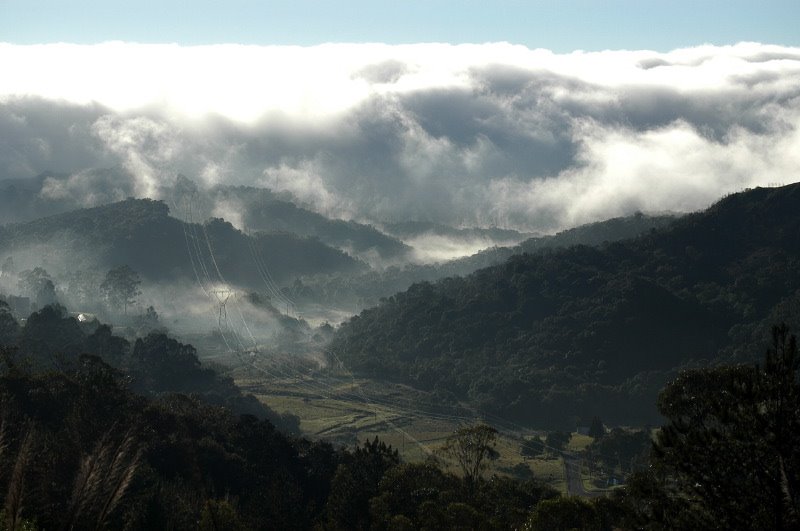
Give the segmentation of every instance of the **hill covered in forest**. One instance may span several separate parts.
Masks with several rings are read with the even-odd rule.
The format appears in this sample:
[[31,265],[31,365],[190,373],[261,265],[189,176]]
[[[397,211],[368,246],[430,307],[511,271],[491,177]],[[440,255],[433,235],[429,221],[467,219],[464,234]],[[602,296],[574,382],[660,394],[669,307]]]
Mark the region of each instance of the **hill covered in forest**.
[[800,198],[800,184],[778,188],[756,189],[727,197],[703,212],[686,216],[634,239],[591,246],[581,245],[513,257],[505,263],[480,270],[468,276],[416,284],[340,326],[330,348],[354,371],[435,391],[445,400],[467,400],[485,411],[522,422],[565,426],[597,414],[614,423],[642,423],[658,421],[654,403],[659,388],[682,367],[725,361],[748,361],[764,347],[762,339],[772,323],[784,321],[796,328],[800,317]]
[[[325,244],[355,255],[373,256],[378,259],[399,259],[410,250],[400,241],[367,224],[328,218],[301,205],[288,193],[277,193],[269,189],[250,186],[219,185],[204,189],[186,176],[178,175],[176,179],[163,181],[148,195],[163,199],[173,210],[172,215],[189,223],[200,222],[213,217],[223,218],[242,229],[274,233],[288,232],[301,237],[315,237]],[[87,169],[75,174],[46,172],[32,178],[0,180],[0,224],[29,222],[39,218],[86,208],[106,205],[141,195],[134,176],[121,167]]]
[[300,236],[316,238],[328,245],[344,251],[354,256],[372,257],[376,259],[400,259],[411,249],[399,240],[380,231],[371,225],[338,219],[331,219],[304,207],[287,198],[280,197],[266,189],[247,186],[218,186],[205,193],[212,203],[218,205],[222,204],[235,206],[238,210],[242,224],[250,230],[269,232],[290,232]]
[[202,223],[187,223],[170,216],[169,207],[163,202],[146,199],[129,199],[120,202],[53,215],[23,223],[0,226],[0,256],[11,257],[22,267],[26,259],[32,261],[30,266],[43,264],[48,270],[106,268],[124,264],[129,266],[147,279],[155,280],[194,279],[200,263],[213,265],[228,282],[241,286],[262,286],[262,269],[266,268],[277,283],[302,274],[354,272],[365,267],[362,263],[312,237],[306,237],[284,232],[255,232],[248,236],[222,219],[214,218]]
[[[587,224],[561,231],[556,234],[532,237],[512,246],[492,246],[469,256],[431,264],[410,264],[388,267],[382,270],[372,270],[354,275],[335,276],[327,275],[301,278],[292,295],[299,300],[306,299],[359,308],[376,305],[380,299],[405,290],[416,282],[433,281],[452,276],[466,276],[479,269],[503,263],[512,256],[525,253],[535,253],[575,245],[594,245],[631,238],[671,223],[677,217],[670,215],[653,216],[639,213],[630,216],[614,218]],[[512,238],[520,233],[495,229],[485,229],[494,237]],[[432,224],[409,223],[396,225],[428,229]],[[468,233],[480,233],[477,228],[471,231],[464,230]]]

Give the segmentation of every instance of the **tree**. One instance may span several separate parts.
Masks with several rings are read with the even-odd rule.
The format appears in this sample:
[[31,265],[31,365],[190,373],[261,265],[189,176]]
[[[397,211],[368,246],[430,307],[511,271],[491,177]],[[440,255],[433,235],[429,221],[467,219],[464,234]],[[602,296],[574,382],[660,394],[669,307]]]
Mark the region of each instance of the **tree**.
[[464,427],[457,430],[449,436],[441,450],[442,454],[452,459],[456,462],[468,484],[471,488],[480,478],[482,473],[488,466],[488,460],[498,459],[499,455],[495,449],[497,430],[487,425],[480,424],[474,426]]
[[796,340],[785,326],[774,327],[772,334],[773,343],[762,366],[738,366],[686,371],[664,389],[659,397],[659,409],[669,421],[658,433],[652,450],[650,472],[636,476],[629,504],[642,521],[658,522],[668,528],[736,529],[796,529],[800,522],[800,502],[798,491],[800,484],[800,386],[798,382],[798,357]]
[[565,449],[571,437],[569,433],[558,431],[548,432],[545,440],[545,444],[550,452],[555,454]]
[[84,334],[76,319],[69,316],[66,309],[59,304],[46,306],[37,312],[30,315],[20,333],[18,344],[21,353],[30,357],[33,362],[48,366],[71,359],[75,359],[85,349]]
[[339,465],[331,481],[331,488],[326,505],[326,509],[328,524],[331,529],[345,529],[350,530],[369,529],[369,500],[378,494],[380,481],[388,470],[399,464],[399,454],[376,437],[372,442],[368,441],[356,449],[346,462]]
[[[132,372],[135,378],[133,385],[135,389],[146,390],[158,392],[173,391],[183,391],[191,389],[193,385],[198,385],[200,378],[211,380],[214,372],[202,368],[195,349],[192,345],[181,343],[163,333],[154,332],[143,338],[137,339],[133,346],[132,357]],[[211,385],[210,381],[206,381],[206,385]]]
[[588,531],[599,530],[601,523],[595,507],[582,499],[574,497],[558,497],[540,501],[522,529],[526,531],[567,531],[577,529]]
[[545,446],[541,439],[537,436],[534,436],[533,438],[526,440],[521,444],[520,449],[521,454],[526,457],[535,457],[539,456],[543,454],[545,450]]
[[596,440],[601,438],[606,434],[606,430],[602,422],[599,417],[595,416],[592,420],[588,433],[589,436]]
[[56,302],[55,286],[48,272],[44,268],[36,267],[32,270],[25,270],[20,273],[18,285],[21,291],[32,298],[40,308]]
[[147,307],[145,311],[136,318],[136,324],[139,330],[139,334],[143,334],[152,331],[158,330],[160,328],[159,315],[152,305]]
[[202,510],[198,529],[202,531],[239,531],[245,529],[234,507],[226,500],[219,500],[207,499]]
[[652,444],[651,437],[649,430],[627,430],[616,427],[599,439],[594,440],[587,449],[587,454],[594,457],[594,463],[603,465],[607,468],[613,470],[616,466],[620,467],[622,473],[626,474],[632,471],[646,466]]
[[386,529],[396,515],[402,515],[413,521],[418,519],[424,521],[429,525],[444,518],[442,503],[443,499],[452,499],[461,481],[451,475],[443,473],[441,469],[430,461],[426,463],[404,463],[387,470],[379,485],[380,494],[370,499],[370,515],[373,529]]
[[127,306],[135,303],[136,299],[141,293],[139,286],[141,282],[139,275],[128,266],[124,265],[108,271],[100,287],[102,292],[108,301],[118,308],[122,307],[127,316]]
[[10,345],[16,340],[19,333],[19,325],[13,316],[10,308],[4,300],[0,299],[0,345]]
[[98,299],[97,292],[98,274],[92,271],[82,270],[74,270],[66,275],[66,291],[69,297],[70,304],[76,305],[75,310],[83,310]]
[[14,273],[15,268],[13,258],[12,256],[8,256],[4,261],[0,270],[0,278],[10,276]]

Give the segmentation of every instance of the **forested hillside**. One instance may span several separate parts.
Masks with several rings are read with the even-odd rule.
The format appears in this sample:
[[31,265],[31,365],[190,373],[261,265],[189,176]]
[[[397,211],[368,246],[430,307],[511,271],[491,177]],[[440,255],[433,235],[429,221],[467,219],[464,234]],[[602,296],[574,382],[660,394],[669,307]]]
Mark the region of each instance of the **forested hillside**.
[[678,368],[722,360],[742,360],[760,352],[768,325],[781,320],[797,325],[800,292],[800,184],[773,189],[757,189],[727,197],[704,212],[683,217],[668,226],[635,239],[593,247],[581,246],[513,257],[504,264],[483,269],[467,277],[417,284],[340,326],[331,349],[354,370],[376,377],[397,380],[438,392],[445,399],[466,400],[488,412],[529,423],[564,426],[598,414],[614,423],[641,423],[658,421],[654,405],[657,391]]
[[[408,247],[398,240],[381,232],[370,225],[328,218],[299,204],[288,193],[276,193],[269,189],[250,186],[219,185],[211,188],[202,188],[189,178],[180,175],[173,181],[167,180],[158,184],[158,195],[173,208],[172,215],[187,222],[200,222],[212,217],[221,217],[239,223],[238,227],[249,231],[286,232],[303,237],[313,237],[330,246],[356,253],[371,254],[381,259],[399,258],[409,251]],[[132,174],[119,167],[90,169],[74,174],[64,174],[47,172],[30,179],[0,180],[0,224],[28,222],[45,216],[114,203],[137,195],[136,180]]]
[[198,362],[194,348],[156,332],[131,343],[111,333],[111,327],[94,322],[79,322],[59,306],[47,306],[20,326],[0,299],[0,492],[4,493],[0,524],[5,529],[384,529],[397,527],[509,529],[522,527],[539,501],[553,498],[558,494],[538,481],[483,475],[457,476],[438,463],[402,463],[396,450],[375,439],[349,449],[297,438],[297,418],[289,414],[278,415],[251,396],[242,394],[229,379]]
[[373,254],[375,258],[388,259],[400,259],[411,249],[399,240],[383,233],[371,226],[355,222],[329,218],[298,205],[294,202],[287,199],[277,197],[270,191],[262,188],[248,187],[219,186],[206,192],[213,204],[229,204],[239,209],[243,225],[249,229],[268,232],[290,232],[298,235],[317,238],[324,243],[353,254]]
[[229,223],[220,219],[212,219],[203,224],[188,224],[170,216],[168,206],[162,202],[145,199],[129,199],[121,202],[41,218],[34,221],[0,227],[0,255],[14,257],[19,264],[30,248],[40,263],[47,263],[50,270],[117,266],[125,263],[148,279],[159,280],[194,277],[192,259],[216,264],[229,282],[240,285],[260,286],[262,281],[255,259],[262,260],[278,283],[299,274],[354,272],[364,267],[362,263],[314,238],[299,236],[284,232],[275,233],[257,232],[249,236],[237,230]]
[[[303,298],[360,308],[376,305],[380,299],[405,290],[415,282],[432,281],[451,276],[465,276],[481,268],[503,263],[512,256],[527,252],[531,253],[579,244],[586,245],[598,245],[604,242],[611,242],[636,236],[666,225],[675,220],[674,216],[652,216],[636,214],[632,216],[611,219],[579,226],[553,235],[532,237],[515,246],[505,247],[491,247],[469,256],[432,264],[409,264],[402,266],[392,266],[380,271],[372,270],[353,276],[341,276],[325,275],[301,278],[293,294],[299,299]],[[498,229],[486,229],[496,237],[503,237],[503,232]],[[417,224],[395,224],[396,225],[417,227]],[[431,224],[418,224],[426,228]]]

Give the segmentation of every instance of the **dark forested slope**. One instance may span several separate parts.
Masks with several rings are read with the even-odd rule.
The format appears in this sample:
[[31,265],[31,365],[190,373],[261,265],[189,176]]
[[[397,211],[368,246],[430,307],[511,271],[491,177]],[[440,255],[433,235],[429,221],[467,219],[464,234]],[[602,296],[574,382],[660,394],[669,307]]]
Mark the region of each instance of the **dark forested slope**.
[[[236,226],[264,232],[287,232],[303,237],[313,237],[328,245],[348,252],[388,259],[400,258],[410,250],[401,242],[369,225],[329,218],[297,204],[291,194],[274,192],[268,189],[246,186],[216,186],[203,189],[187,177],[179,175],[173,182],[161,182],[154,193],[174,207],[173,215],[190,222],[219,217],[242,224]],[[28,222],[45,216],[67,212],[87,207],[102,206],[137,195],[137,178],[121,167],[89,169],[73,174],[47,172],[28,179],[0,180],[0,224]]]
[[112,334],[110,326],[78,321],[56,305],[35,313],[20,327],[0,299],[0,492],[4,493],[0,522],[1,529],[388,529],[397,520],[406,528],[451,529],[520,529],[539,500],[554,498],[555,492],[526,476],[522,481],[507,477],[455,476],[431,461],[424,464],[401,463],[398,453],[376,439],[350,451],[289,436],[275,429],[297,431],[297,418],[288,414],[278,415],[249,395],[242,395],[231,380],[200,364],[193,347],[156,332],[131,343]]
[[557,425],[598,414],[612,422],[626,423],[656,421],[654,402],[658,390],[677,367],[721,359],[740,359],[740,352],[758,353],[764,326],[778,318],[797,322],[800,292],[800,184],[772,189],[757,189],[727,197],[704,212],[683,217],[668,226],[635,239],[592,247],[581,246],[513,257],[504,264],[480,270],[469,276],[418,284],[343,324],[333,340],[332,350],[354,370],[374,376],[407,382],[452,398],[465,399],[490,412],[523,421]]
[[400,258],[411,249],[397,239],[387,235],[372,226],[355,222],[328,218],[285,199],[276,197],[270,190],[241,186],[219,186],[206,193],[214,203],[234,202],[240,209],[242,221],[247,228],[270,232],[290,232],[298,235],[317,238],[326,244],[355,254],[370,253],[382,259]]
[[229,282],[242,285],[260,285],[262,281],[255,263],[257,257],[266,265],[277,282],[302,274],[352,272],[364,266],[341,251],[327,246],[314,238],[297,236],[289,233],[256,233],[249,237],[221,219],[213,219],[201,225],[185,223],[169,215],[169,208],[162,202],[145,199],[129,199],[124,201],[93,208],[82,209],[35,220],[30,222],[0,227],[0,256],[13,256],[38,246],[36,253],[54,270],[62,267],[107,267],[126,264],[147,278],[158,280],[180,277],[194,278],[190,256],[201,257],[203,262],[210,264],[214,261]]
[[[507,247],[490,247],[470,256],[435,264],[408,264],[402,267],[394,266],[381,271],[371,270],[354,277],[349,276],[305,278],[301,280],[302,289],[295,293],[298,299],[308,298],[313,300],[358,307],[373,306],[382,298],[406,289],[415,282],[432,281],[451,276],[465,276],[481,268],[503,263],[512,256],[526,252],[531,253],[575,245],[596,245],[634,237],[665,225],[675,220],[675,215],[650,216],[638,213],[631,216],[610,219],[583,225],[562,231],[557,234],[530,238],[515,246]],[[507,231],[506,235],[499,229],[485,229],[492,238],[510,237],[512,233],[520,236],[514,231]],[[427,228],[432,224],[406,223],[391,226]],[[479,229],[464,229],[465,233],[473,230],[480,235]]]

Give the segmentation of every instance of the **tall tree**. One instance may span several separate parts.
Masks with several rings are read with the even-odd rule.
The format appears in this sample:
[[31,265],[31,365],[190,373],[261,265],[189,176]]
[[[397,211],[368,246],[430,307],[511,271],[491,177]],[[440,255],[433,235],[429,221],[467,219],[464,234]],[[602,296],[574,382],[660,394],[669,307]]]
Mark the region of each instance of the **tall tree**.
[[85,310],[87,306],[89,307],[98,300],[98,288],[99,274],[93,271],[77,269],[72,271],[66,275],[66,290],[70,304],[76,305],[75,310]]
[[23,293],[25,293],[35,300],[37,306],[42,307],[56,302],[55,286],[48,272],[43,267],[35,267],[34,269],[22,271],[19,275],[19,279],[18,286]]
[[100,287],[105,297],[110,303],[118,308],[123,308],[124,313],[127,315],[127,307],[136,302],[136,298],[142,293],[139,289],[141,282],[139,275],[126,264],[108,271]]
[[605,427],[599,417],[595,416],[592,420],[588,433],[593,439],[597,440],[603,437],[606,432]]
[[13,315],[9,306],[4,300],[0,299],[0,345],[10,345],[16,340],[19,333],[19,326]]
[[443,455],[455,461],[468,484],[472,488],[480,478],[482,473],[488,466],[488,461],[497,459],[499,455],[495,448],[496,442],[497,430],[490,426],[483,424],[459,428],[448,437],[441,451]]
[[15,269],[13,258],[12,256],[8,256],[3,262],[2,266],[0,268],[0,277],[10,276],[14,273]]
[[552,454],[557,454],[565,449],[571,438],[571,434],[560,431],[553,431],[548,433],[545,439],[545,444],[548,451]]

